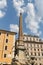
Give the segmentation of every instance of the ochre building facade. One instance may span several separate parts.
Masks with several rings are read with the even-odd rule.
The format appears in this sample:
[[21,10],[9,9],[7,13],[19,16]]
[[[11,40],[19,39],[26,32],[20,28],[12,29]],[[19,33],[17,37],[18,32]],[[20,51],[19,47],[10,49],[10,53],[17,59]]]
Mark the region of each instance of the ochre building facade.
[[13,32],[12,32],[4,30],[0,30],[0,64],[11,64],[12,60],[13,57],[14,59],[14,51],[15,47],[14,49],[15,43],[15,34],[17,33]]

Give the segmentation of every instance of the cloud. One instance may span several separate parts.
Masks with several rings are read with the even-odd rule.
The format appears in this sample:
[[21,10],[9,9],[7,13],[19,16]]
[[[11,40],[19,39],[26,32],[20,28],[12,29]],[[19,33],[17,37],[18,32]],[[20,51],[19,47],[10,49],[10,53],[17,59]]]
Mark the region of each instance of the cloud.
[[0,7],[1,9],[6,7],[7,5],[7,0],[0,0]]
[[35,0],[35,5],[37,9],[37,14],[42,17],[43,17],[43,0]]
[[0,18],[4,17],[5,15],[5,11],[4,10],[7,6],[7,0],[0,0]]
[[[26,26],[29,30],[30,29],[31,32],[39,36],[39,34],[40,36],[42,32],[38,29],[40,29],[39,23],[41,22],[39,22],[41,18],[40,18],[36,15],[35,10],[33,3],[28,3],[25,10],[26,10],[27,15],[25,19]],[[36,18],[36,16],[37,16],[37,17]]]
[[32,0],[28,0],[28,2],[32,2]]
[[[34,3],[32,3],[32,0],[28,0],[28,2],[27,5],[25,5],[24,0],[13,0],[13,5],[17,12],[17,15],[19,15],[20,11],[22,11],[23,14],[25,12],[27,15],[25,19],[25,23],[26,23],[26,28],[28,28],[30,30],[30,32],[34,33],[36,35],[40,36],[42,34],[42,31],[40,30],[40,25],[39,24],[42,23],[42,18],[43,18],[43,0],[41,1],[40,0],[35,0],[35,4]],[[37,8],[35,9],[35,7]],[[24,5],[25,5],[25,6]],[[37,9],[37,10],[36,10]]]
[[0,10],[0,18],[2,18],[5,14],[6,13]]
[[17,32],[18,33],[19,32],[19,28],[17,24],[13,25],[15,24],[10,24],[10,31]]
[[23,13],[24,11],[23,7],[24,3],[24,0],[13,0],[13,5],[16,10],[18,14],[17,14],[19,17],[19,13],[22,12]]
[[27,35],[26,31],[25,33],[24,31],[23,35]]

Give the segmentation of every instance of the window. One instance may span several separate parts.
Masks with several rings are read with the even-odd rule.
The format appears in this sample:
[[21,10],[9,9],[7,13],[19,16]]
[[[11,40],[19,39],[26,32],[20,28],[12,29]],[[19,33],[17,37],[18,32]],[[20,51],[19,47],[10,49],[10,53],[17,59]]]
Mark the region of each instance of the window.
[[35,46],[37,47],[37,43]]
[[35,39],[38,41],[38,38]]
[[7,50],[7,46],[5,46],[5,50]]
[[30,54],[33,55],[33,53]]
[[28,41],[30,41],[30,37],[28,37]]
[[8,32],[7,35],[8,37]]
[[6,39],[6,43],[8,43],[8,39]]
[[40,50],[43,51],[43,49]]
[[41,60],[41,58],[38,59]]
[[38,49],[39,47],[39,45],[37,44]]
[[35,48],[35,43],[34,46]]
[[31,38],[30,36],[30,40],[31,42]]
[[43,52],[42,55],[43,57]]
[[39,64],[41,65],[41,63]]
[[1,31],[0,34],[1,36]]
[[37,60],[37,58],[34,59]]
[[38,56],[40,56],[40,53],[38,53]]
[[25,48],[27,48],[27,44],[25,42]]
[[31,49],[32,51],[32,48]]
[[24,41],[27,40],[26,36],[25,38],[24,36]]
[[36,65],[38,65],[37,62]]
[[33,50],[36,51],[36,49]]
[[35,38],[33,38],[33,41],[35,41]]
[[6,54],[4,54],[4,59],[6,56]]
[[30,48],[30,43],[29,46]]
[[29,56],[29,53],[26,54]]
[[35,55],[36,57],[36,52]]
[[39,49],[38,50],[39,52]]
[[41,41],[41,39],[38,40]]
[[32,48],[32,43],[31,46]]
[[31,57],[32,60],[34,60],[34,57]]
[[42,44],[41,47],[42,49]]

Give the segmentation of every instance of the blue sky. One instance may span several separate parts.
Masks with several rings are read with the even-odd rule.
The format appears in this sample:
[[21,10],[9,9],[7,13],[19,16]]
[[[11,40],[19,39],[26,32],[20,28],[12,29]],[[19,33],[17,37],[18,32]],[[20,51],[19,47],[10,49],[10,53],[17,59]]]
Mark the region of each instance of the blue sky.
[[13,31],[18,33],[19,29],[19,16],[20,12],[22,12],[23,22],[23,33],[26,34],[38,35],[39,36],[42,38],[43,38],[43,0],[0,0],[0,29],[8,30]]

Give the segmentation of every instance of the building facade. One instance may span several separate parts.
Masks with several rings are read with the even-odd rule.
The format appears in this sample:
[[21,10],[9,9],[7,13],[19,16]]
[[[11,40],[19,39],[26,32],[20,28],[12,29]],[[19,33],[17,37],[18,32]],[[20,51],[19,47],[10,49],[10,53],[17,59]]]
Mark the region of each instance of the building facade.
[[36,65],[43,65],[43,41],[37,36],[28,35],[24,35],[23,41],[24,43],[25,49],[26,47],[25,53],[27,57],[28,54],[28,57],[34,57],[35,59],[35,61]]
[[[25,63],[27,58],[27,60],[30,58],[34,58],[33,62],[35,59],[35,63],[37,65],[43,65],[43,40],[42,40],[37,36],[28,35],[24,35],[23,38],[23,42],[25,50],[24,52],[25,56]],[[18,45],[18,41],[20,40],[17,40],[17,47]],[[22,54],[21,52],[21,59],[23,55]],[[32,62],[29,64],[33,65],[35,64],[33,64],[32,63]],[[31,61],[31,60],[30,59],[30,61]]]
[[0,30],[0,64],[11,64],[12,58],[14,58],[14,50],[15,48],[14,49],[15,43],[15,34],[17,33],[13,32],[12,32],[4,30]]

